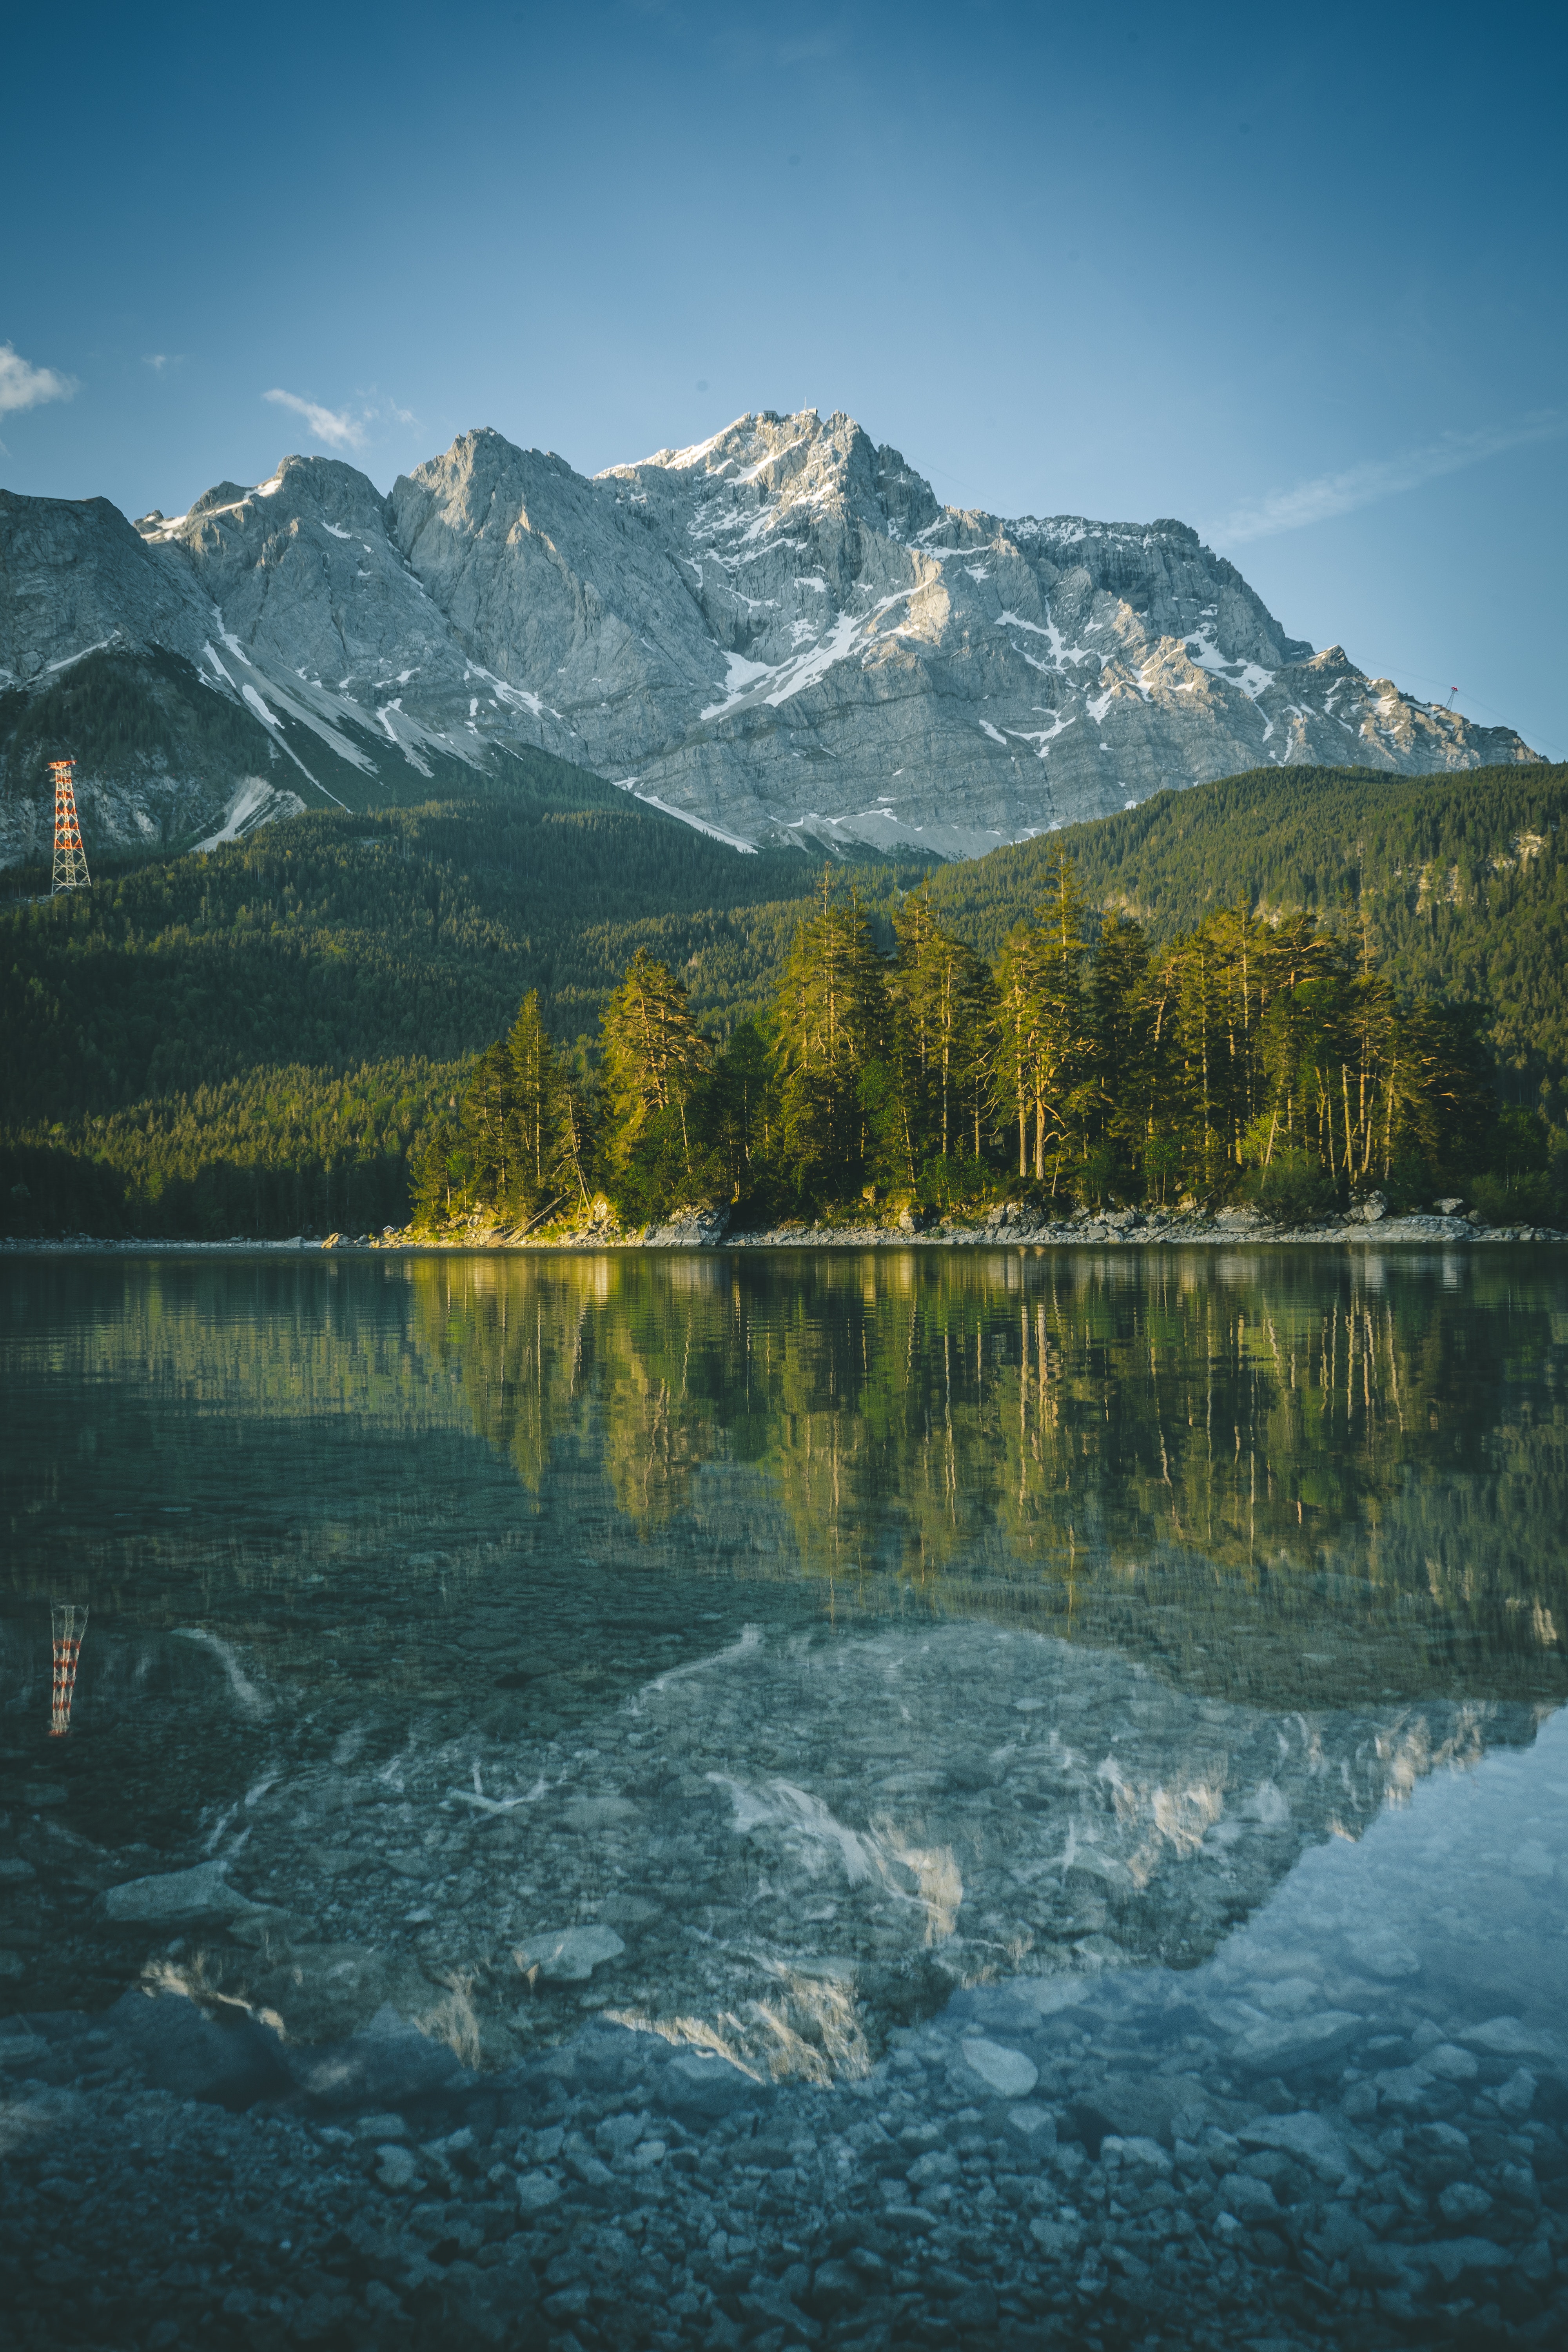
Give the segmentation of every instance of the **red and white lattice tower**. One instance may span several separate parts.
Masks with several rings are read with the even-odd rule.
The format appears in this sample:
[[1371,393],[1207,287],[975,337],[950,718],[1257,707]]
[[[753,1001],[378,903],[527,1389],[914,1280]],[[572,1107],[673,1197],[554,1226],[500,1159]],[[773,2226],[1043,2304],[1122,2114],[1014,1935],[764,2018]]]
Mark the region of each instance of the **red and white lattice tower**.
[[52,1651],[53,1654],[50,1736],[64,1736],[69,1729],[72,1699],[88,1615],[87,1606],[56,1602],[51,1607]]
[[52,894],[90,885],[74,794],[74,762],[68,759],[48,762],[55,786],[54,846]]

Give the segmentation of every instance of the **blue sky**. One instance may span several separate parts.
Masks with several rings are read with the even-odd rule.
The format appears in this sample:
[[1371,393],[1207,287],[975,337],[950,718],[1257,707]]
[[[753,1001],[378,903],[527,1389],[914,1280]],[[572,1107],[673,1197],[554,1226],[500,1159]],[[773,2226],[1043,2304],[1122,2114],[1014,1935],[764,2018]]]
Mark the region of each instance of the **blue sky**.
[[746,408],[847,410],[928,475],[942,498],[1001,512],[1186,519],[1238,563],[1288,627],[1419,692],[1516,725],[1538,749],[1568,757],[1568,276],[1561,146],[1568,20],[1560,6],[1072,9],[1013,4],[730,9],[592,0],[566,8],[449,6],[34,11],[7,32],[7,137],[0,155],[0,480],[12,488],[178,511],[216,479],[261,480],[287,449],[344,455],[383,486],[474,424],[560,452],[584,471],[700,438]]

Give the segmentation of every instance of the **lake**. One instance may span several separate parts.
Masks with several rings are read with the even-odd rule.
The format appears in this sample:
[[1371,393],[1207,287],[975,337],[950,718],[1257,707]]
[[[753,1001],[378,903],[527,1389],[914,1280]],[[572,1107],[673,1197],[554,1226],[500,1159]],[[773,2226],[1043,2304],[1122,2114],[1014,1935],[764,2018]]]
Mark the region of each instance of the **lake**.
[[[771,2292],[835,2340],[968,2340],[927,2275],[991,2277],[968,2332],[1160,2325],[1162,2277],[1194,2263],[1250,2324],[1328,2335],[1361,2308],[1369,2330],[1537,2323],[1563,2301],[1568,2184],[1568,1266],[1546,1250],[1241,1248],[561,1255],[14,1255],[0,1264],[5,1564],[0,1575],[0,1993],[38,2098],[68,2080],[47,2055],[99,2016],[238,2020],[289,2053],[291,2114],[326,2116],[331,2057],[402,2032],[461,2077],[543,2229],[698,2194],[678,2133],[738,2129],[726,2107],[600,2152],[594,2181],[482,2088],[569,2080],[574,2053],[616,2047],[779,2103],[839,2172],[790,2158],[773,2243],[698,2215],[713,2260],[688,2279],[707,2326]],[[867,2210],[905,2263],[834,2301],[835,2214]],[[67,1732],[52,1727],[50,1604],[89,1610]],[[871,2161],[838,2116],[870,2117],[903,2162]],[[548,2324],[609,2343],[587,2294]]]

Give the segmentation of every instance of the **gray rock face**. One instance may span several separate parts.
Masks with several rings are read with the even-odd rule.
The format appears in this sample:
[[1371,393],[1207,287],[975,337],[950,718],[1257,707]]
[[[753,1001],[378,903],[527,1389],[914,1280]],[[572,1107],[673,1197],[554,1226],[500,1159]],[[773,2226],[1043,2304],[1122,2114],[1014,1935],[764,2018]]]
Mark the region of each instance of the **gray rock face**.
[[109,501],[28,498],[0,489],[0,688],[40,678],[117,637],[185,650],[205,635],[205,599],[198,583],[185,568],[163,562]]
[[1415,772],[1531,757],[1512,730],[1478,729],[1285,634],[1238,572],[1184,524],[1016,520],[943,507],[895,448],[876,446],[851,418],[746,415],[707,442],[584,478],[560,458],[472,431],[381,497],[364,475],[335,459],[289,457],[256,490],[224,482],[173,520],[154,512],[131,528],[109,505],[0,497],[0,686],[36,686],[95,646],[155,646],[184,656],[213,688],[247,707],[302,773],[316,745],[366,778],[496,765],[509,746],[542,747],[742,846],[801,835],[966,855],[1261,762],[1350,764]]
[[687,816],[755,840],[801,830],[889,845],[908,837],[951,854],[969,854],[1176,786],[1275,760],[1419,770],[1526,755],[1508,730],[1484,734],[1363,677],[1337,646],[1321,655],[1285,635],[1237,572],[1179,522],[1111,526],[1075,518],[1014,522],[943,508],[895,449],[875,446],[851,418],[745,416],[707,443],[584,480],[556,458],[517,451],[494,433],[471,434],[392,490],[388,524],[395,542],[469,648],[493,669],[498,703],[528,712],[542,742]]

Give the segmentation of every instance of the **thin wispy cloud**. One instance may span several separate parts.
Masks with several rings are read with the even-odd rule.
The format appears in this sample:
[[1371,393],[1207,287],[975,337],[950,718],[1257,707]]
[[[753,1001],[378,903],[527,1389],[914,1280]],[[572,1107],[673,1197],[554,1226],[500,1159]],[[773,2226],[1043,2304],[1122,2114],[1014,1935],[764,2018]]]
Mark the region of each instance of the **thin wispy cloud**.
[[143,355],[142,363],[160,376],[166,369],[178,366],[182,362],[184,355],[160,352]]
[[1540,411],[1512,425],[1446,435],[1433,442],[1388,458],[1369,460],[1336,473],[1320,476],[1239,509],[1208,534],[1217,546],[1237,545],[1327,520],[1468,467],[1514,448],[1557,439],[1568,433],[1568,410]]
[[36,366],[18,354],[10,341],[0,343],[0,415],[26,410],[49,402],[70,399],[78,387],[74,379],[65,377],[51,368]]
[[313,436],[331,448],[360,450],[366,445],[363,425],[346,412],[335,412],[285,390],[274,388],[262,394],[265,400],[291,411],[305,420]]
[[393,396],[382,394],[378,386],[373,384],[359,391],[358,396],[364,404],[362,410],[363,422],[367,425],[389,421],[405,426],[415,425],[417,421],[414,412],[400,405]]

